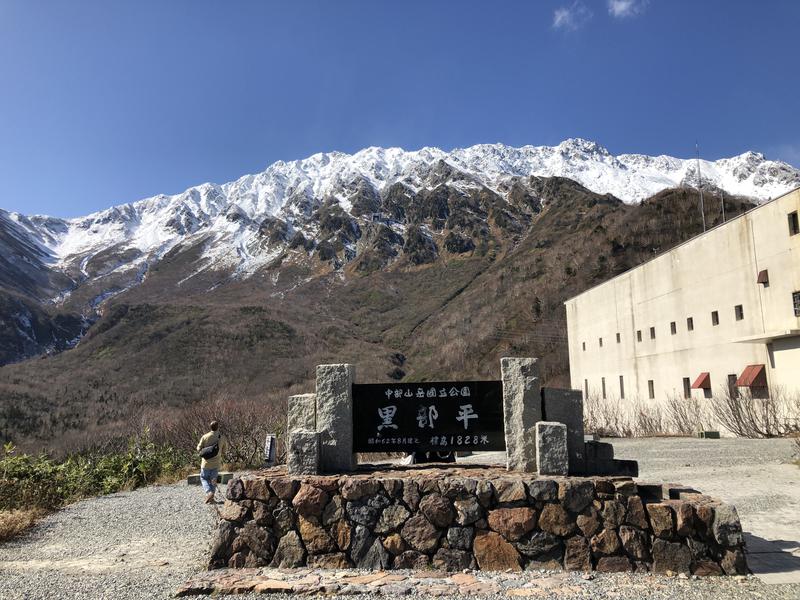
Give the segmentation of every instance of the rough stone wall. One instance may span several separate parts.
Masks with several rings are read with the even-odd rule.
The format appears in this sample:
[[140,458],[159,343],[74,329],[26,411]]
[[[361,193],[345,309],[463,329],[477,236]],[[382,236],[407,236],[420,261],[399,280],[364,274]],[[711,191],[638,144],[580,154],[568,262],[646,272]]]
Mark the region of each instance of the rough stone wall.
[[[211,567],[296,567],[385,569],[389,568],[513,570],[540,568],[564,568],[569,570],[626,571],[712,575],[747,573],[741,527],[735,508],[698,493],[680,492],[681,499],[644,498],[634,481],[626,478],[528,478],[504,475],[480,478],[448,476],[444,471],[408,476],[317,476],[291,479],[278,470],[231,481],[212,548]],[[647,486],[650,493],[661,486]]]

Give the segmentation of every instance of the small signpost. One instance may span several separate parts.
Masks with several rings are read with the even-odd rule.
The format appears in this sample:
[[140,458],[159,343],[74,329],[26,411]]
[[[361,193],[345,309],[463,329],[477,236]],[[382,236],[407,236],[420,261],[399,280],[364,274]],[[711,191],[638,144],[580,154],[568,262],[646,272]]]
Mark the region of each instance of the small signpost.
[[264,454],[265,466],[273,466],[276,461],[276,438],[275,434],[267,434],[265,439]]
[[501,451],[505,449],[502,385],[500,381],[444,382],[359,384],[352,385],[353,407],[353,452],[396,452]]

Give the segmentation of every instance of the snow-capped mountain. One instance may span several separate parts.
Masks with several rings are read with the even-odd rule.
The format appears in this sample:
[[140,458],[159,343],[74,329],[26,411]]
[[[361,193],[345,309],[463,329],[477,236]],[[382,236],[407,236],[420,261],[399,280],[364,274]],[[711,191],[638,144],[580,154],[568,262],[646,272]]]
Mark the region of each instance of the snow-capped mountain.
[[[696,184],[696,161],[636,155],[615,156],[591,141],[568,140],[554,147],[486,145],[451,151],[368,148],[355,154],[331,153],[270,165],[264,172],[219,185],[205,183],[173,196],[161,195],[75,219],[0,213],[0,430],[33,432],[48,444],[57,434],[87,427],[97,431],[141,417],[146,407],[156,407],[160,415],[178,406],[221,396],[270,402],[307,386],[316,365],[347,358],[373,381],[449,372],[454,377],[494,378],[499,356],[541,356],[543,374],[556,386],[568,383],[563,301],[702,232],[696,191],[672,188]],[[718,189],[724,189],[728,219],[755,205],[737,195],[763,200],[800,186],[800,171],[749,152],[729,159],[701,163],[707,225],[723,222]]]
[[[202,255],[196,272],[211,268],[232,270],[235,275],[246,276],[272,260],[287,246],[308,249],[321,242],[319,211],[321,206],[336,207],[354,234],[339,234],[346,255],[354,257],[361,236],[356,218],[371,220],[376,212],[393,235],[403,235],[409,223],[385,213],[387,194],[415,195],[442,185],[458,193],[484,188],[508,201],[510,192],[531,177],[558,176],[573,179],[592,191],[615,196],[630,204],[640,201],[666,188],[697,185],[697,160],[630,154],[614,156],[597,143],[581,139],[569,139],[556,146],[511,147],[500,144],[484,144],[448,152],[432,147],[409,152],[398,148],[367,148],[352,155],[338,152],[322,153],[292,162],[278,161],[260,173],[220,185],[206,183],[172,196],[160,195],[74,219],[6,214],[18,237],[23,231],[40,260],[77,282],[127,271],[124,285],[117,280],[110,294],[142,281],[150,267],[174,247],[201,243]],[[751,152],[715,161],[700,161],[702,186],[763,201],[800,186],[800,171],[785,163],[767,160],[762,154]]]

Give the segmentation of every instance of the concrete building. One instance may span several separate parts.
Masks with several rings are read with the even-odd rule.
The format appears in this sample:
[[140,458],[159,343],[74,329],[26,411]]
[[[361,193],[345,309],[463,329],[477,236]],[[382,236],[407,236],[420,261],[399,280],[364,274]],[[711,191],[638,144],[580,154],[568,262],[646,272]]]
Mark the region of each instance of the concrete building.
[[800,392],[800,190],[796,189],[710,230],[637,267],[566,301],[571,381],[573,388],[602,397],[659,401],[669,396],[702,398],[721,393],[739,393],[746,387],[759,396],[779,387],[788,392]]

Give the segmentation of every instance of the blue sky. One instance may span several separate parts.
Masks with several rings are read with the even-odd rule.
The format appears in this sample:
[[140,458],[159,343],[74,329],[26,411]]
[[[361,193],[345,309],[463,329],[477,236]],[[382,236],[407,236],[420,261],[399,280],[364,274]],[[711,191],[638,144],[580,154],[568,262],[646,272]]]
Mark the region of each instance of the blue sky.
[[800,44],[800,1],[776,0],[760,2],[655,0],[423,1],[148,1],[48,2],[33,0],[0,0],[0,177],[4,190],[0,207],[24,212],[74,216],[159,193],[176,193],[204,181],[224,182],[263,169],[273,161],[301,158],[319,151],[355,151],[367,145],[452,148],[487,142],[543,145],[578,136],[596,140],[613,151],[691,156],[698,138],[703,156],[712,159],[753,149],[800,166]]

